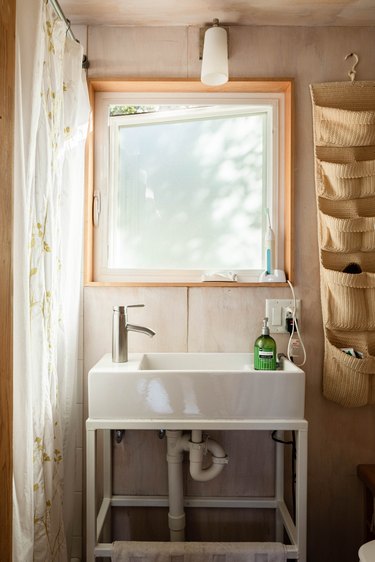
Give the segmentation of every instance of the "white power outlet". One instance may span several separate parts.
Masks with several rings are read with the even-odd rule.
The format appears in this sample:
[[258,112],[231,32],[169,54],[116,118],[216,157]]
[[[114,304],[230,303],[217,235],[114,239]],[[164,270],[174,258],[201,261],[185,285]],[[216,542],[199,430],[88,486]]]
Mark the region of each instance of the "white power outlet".
[[[293,310],[294,303],[293,299],[266,299],[266,317],[268,317],[268,324],[270,329],[270,333],[289,333],[286,326],[287,322],[287,318],[292,316],[291,310]],[[301,321],[301,300],[296,298],[296,317],[300,327]]]

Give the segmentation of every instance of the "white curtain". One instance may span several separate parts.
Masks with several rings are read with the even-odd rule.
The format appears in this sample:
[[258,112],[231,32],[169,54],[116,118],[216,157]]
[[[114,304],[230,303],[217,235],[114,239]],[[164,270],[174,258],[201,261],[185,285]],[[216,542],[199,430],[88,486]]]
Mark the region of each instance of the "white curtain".
[[57,18],[51,6],[43,0],[17,0],[17,9],[15,167],[14,230],[14,502],[13,529],[13,562],[64,562],[68,559],[73,509],[74,455],[77,425],[74,419],[74,400],[76,385],[82,252],[84,147],[88,118],[88,97],[81,65],[83,52],[80,45],[67,37],[65,24]]

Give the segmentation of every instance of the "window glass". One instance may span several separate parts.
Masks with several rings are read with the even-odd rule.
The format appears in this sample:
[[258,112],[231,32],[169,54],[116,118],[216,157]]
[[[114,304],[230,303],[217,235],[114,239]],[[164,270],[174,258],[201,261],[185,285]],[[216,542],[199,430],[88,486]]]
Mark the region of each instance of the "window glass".
[[[196,107],[174,106],[123,106],[124,117],[110,117],[110,150],[111,156],[109,242],[108,268],[117,269],[196,269],[200,270],[245,269],[261,270],[263,266],[262,243],[263,237],[263,212],[271,195],[267,191],[267,186],[271,184],[272,143],[271,139],[272,117],[270,109],[263,107],[221,106]],[[119,106],[110,109],[111,114],[119,114]]]

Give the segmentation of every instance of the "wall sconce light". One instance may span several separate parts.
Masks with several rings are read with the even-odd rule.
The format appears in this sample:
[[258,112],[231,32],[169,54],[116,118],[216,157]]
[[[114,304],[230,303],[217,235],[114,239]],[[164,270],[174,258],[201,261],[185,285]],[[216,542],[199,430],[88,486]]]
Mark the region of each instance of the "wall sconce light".
[[227,29],[219,25],[219,20],[214,18],[212,27],[205,28],[201,28],[201,54],[200,58],[202,59],[201,78],[202,83],[209,86],[217,86],[225,84],[228,80],[228,36]]

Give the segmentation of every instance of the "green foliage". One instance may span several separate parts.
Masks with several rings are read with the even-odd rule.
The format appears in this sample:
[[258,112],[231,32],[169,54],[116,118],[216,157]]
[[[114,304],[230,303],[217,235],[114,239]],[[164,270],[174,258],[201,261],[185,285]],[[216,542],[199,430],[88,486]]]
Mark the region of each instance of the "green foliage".
[[158,106],[154,106],[136,105],[114,105],[110,107],[110,116],[115,116],[130,115],[154,112],[158,110]]

